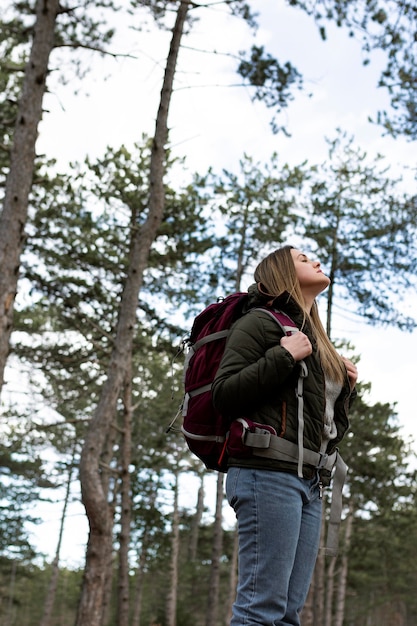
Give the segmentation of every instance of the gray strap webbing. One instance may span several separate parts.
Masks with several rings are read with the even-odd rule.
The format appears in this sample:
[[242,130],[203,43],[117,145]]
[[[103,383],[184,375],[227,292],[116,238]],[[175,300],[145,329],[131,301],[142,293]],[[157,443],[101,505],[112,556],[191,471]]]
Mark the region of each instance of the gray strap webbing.
[[[325,552],[329,556],[336,556],[338,551],[339,534],[342,512],[342,492],[347,472],[347,467],[337,450],[330,455],[325,455],[303,448],[303,462],[317,469],[333,470],[330,514]],[[299,469],[299,445],[286,440],[265,431],[255,433],[246,432],[245,444],[252,446],[254,456],[293,462],[297,460]]]
[[327,556],[336,556],[338,551],[339,535],[339,530],[341,521],[342,509],[342,491],[347,473],[347,467],[342,458],[338,453],[333,478],[331,505],[328,526],[327,540],[325,552]]
[[215,332],[205,336],[191,345],[185,358],[183,370],[183,383],[185,380],[185,375],[191,358],[197,351],[201,347],[207,343],[214,341],[219,339],[226,338],[229,333],[228,329],[223,330]]
[[188,392],[189,397],[195,397],[195,396],[206,392],[211,390],[212,385],[211,384],[207,384],[202,386]]
[[299,361],[300,368],[300,372],[297,384],[298,415],[298,475],[301,479],[303,476],[303,455],[304,447],[303,449],[304,437],[304,406],[303,389],[304,379],[308,374],[307,366],[304,361]]
[[207,392],[211,390],[211,384],[207,384],[195,389],[190,391],[187,393],[185,393],[182,406],[182,415],[183,417],[187,415],[188,409],[188,405],[190,398],[192,398],[200,394]]
[[224,330],[218,331],[205,336],[200,339],[193,344],[192,349],[195,352],[203,345],[212,341],[227,337],[228,333],[229,335],[229,331],[230,330],[226,329]]
[[[298,461],[299,445],[267,432],[261,430],[255,433],[247,432],[244,439],[244,443],[249,446],[253,447],[253,455],[258,456],[291,462]],[[303,455],[304,463],[313,466],[314,468],[331,470],[337,459],[337,453],[335,452],[329,456],[321,454],[305,448],[303,448]]]

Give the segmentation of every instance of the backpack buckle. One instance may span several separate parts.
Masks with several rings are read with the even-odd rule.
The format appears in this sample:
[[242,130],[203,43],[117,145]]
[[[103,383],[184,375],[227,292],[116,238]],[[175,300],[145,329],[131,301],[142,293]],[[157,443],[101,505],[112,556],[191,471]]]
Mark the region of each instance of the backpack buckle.
[[329,456],[326,452],[325,454],[320,454],[320,458],[319,462],[317,466],[317,470],[321,470],[322,469],[326,466]]

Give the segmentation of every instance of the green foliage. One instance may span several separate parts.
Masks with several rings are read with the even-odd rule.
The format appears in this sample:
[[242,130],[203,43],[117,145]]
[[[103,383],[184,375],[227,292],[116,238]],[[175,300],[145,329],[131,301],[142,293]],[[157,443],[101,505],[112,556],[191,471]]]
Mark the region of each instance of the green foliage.
[[355,502],[355,511],[360,511],[365,515],[372,515],[375,510],[394,510],[398,499],[410,497],[410,488],[413,477],[407,466],[410,458],[410,451],[409,447],[402,437],[399,426],[396,422],[396,414],[394,409],[391,405],[378,403],[371,405],[365,402],[363,390],[356,399],[351,410],[350,418],[351,422],[351,429],[348,435],[341,444],[341,453],[349,467],[349,486],[350,496]]
[[[240,53],[241,60],[237,72],[254,90],[253,100],[257,100],[263,102],[267,107],[276,109],[276,113],[280,113],[282,109],[287,107],[289,102],[293,99],[292,90],[293,87],[302,88],[302,80],[301,76],[295,67],[288,61],[283,65],[276,59],[272,57],[269,53],[265,53],[264,47],[253,45],[249,57],[248,53]],[[270,124],[274,133],[280,130],[285,131],[285,127],[278,126],[275,114]]]
[[219,176],[210,171],[207,183],[213,190],[211,206],[220,213],[218,248],[212,262],[213,274],[212,283],[216,282],[227,291],[243,288],[242,281],[254,264],[263,254],[280,245],[289,231],[298,221],[297,215],[294,209],[299,191],[308,175],[308,170],[304,164],[292,167],[286,164],[281,164],[277,154],[273,154],[266,164],[255,163],[250,156],[244,155],[239,164],[239,173],[224,170]]
[[[17,624],[28,626],[38,626],[41,621],[45,596],[51,574],[51,567],[46,564],[42,566],[26,563],[18,563],[10,559],[0,559],[0,618],[2,623]],[[63,626],[73,626],[82,574],[78,571],[74,571],[63,568],[59,573],[58,586],[55,605],[52,617],[52,623],[59,624]]]
[[356,625],[365,623],[366,616],[377,615],[382,607],[385,616],[375,617],[382,624],[390,624],[391,612],[400,603],[410,615],[415,615],[416,603],[412,590],[415,583],[415,566],[413,560],[413,548],[416,538],[415,501],[415,472],[409,464],[413,457],[409,443],[403,439],[393,405],[377,403],[369,404],[366,400],[368,387],[359,387],[359,394],[351,411],[351,431],[341,444],[341,453],[349,468],[345,502],[350,515],[354,515],[352,540],[348,552],[349,562],[345,619]]
[[35,554],[30,542],[29,531],[29,525],[38,522],[29,512],[31,507],[40,498],[41,490],[54,486],[47,475],[46,470],[40,458],[40,449],[37,432],[33,433],[28,429],[27,422],[17,419],[12,410],[8,412],[3,412],[1,429],[0,464],[0,556],[25,560],[34,558]]
[[403,503],[399,500],[395,510],[381,509],[373,517],[371,522],[365,519],[356,519],[352,544],[349,556],[349,595],[353,600],[347,604],[346,619],[355,619],[354,624],[362,624],[367,615],[379,616],[378,623],[385,624],[394,623],[393,613],[400,605],[407,619],[406,624],[414,623],[417,611],[417,604],[414,591],[417,578],[413,556],[416,537],[415,495],[410,503]]
[[403,135],[412,140],[417,138],[416,57],[415,45],[416,37],[416,16],[414,3],[397,0],[370,0],[366,2],[359,0],[351,0],[347,3],[336,0],[290,0],[290,5],[299,7],[315,19],[323,39],[326,39],[326,24],[331,23],[347,29],[350,35],[360,38],[365,55],[364,64],[370,62],[373,50],[381,50],[386,53],[387,64],[380,77],[378,86],[387,89],[391,99],[391,110],[378,112],[375,121],[380,124],[394,137]]
[[340,132],[334,140],[329,140],[329,159],[318,168],[311,178],[310,189],[306,200],[307,214],[304,223],[304,235],[313,241],[312,250],[326,267],[332,283],[328,293],[330,306],[334,297],[355,301],[358,313],[372,323],[392,324],[400,328],[411,330],[416,327],[416,320],[402,303],[405,294],[415,289],[417,276],[417,215],[414,196],[407,195],[401,189],[401,180],[390,176],[389,169],[380,155],[370,162],[365,153],[353,145],[353,139]]
[[[131,473],[133,509],[131,594],[137,587],[133,564],[144,555],[143,622],[164,621],[163,600],[169,587],[171,475],[173,465],[188,470],[191,466],[182,438],[165,432],[181,397],[180,365],[171,365],[175,344],[191,314],[219,289],[234,290],[263,251],[277,245],[293,230],[300,232],[299,198],[311,181],[312,212],[305,231],[324,252],[337,282],[360,302],[362,313],[383,320],[392,319],[383,286],[391,284],[388,267],[397,269],[397,285],[406,288],[413,284],[415,241],[415,198],[398,198],[384,170],[363,166],[364,157],[350,150],[349,159],[319,170],[280,165],[275,154],[265,167],[244,156],[238,174],[197,176],[180,190],[173,182],[165,185],[166,212],[150,256],[138,310],[134,344],[132,388],[133,422]],[[45,480],[39,451],[50,442],[64,460],[75,445],[82,445],[85,425],[93,413],[108,366],[121,291],[127,270],[130,233],[144,223],[148,206],[149,141],[132,148],[108,149],[102,158],[76,166],[66,175],[52,175],[52,162],[39,165],[35,175],[16,326],[14,353],[22,365],[35,371],[34,386],[44,402],[57,412],[57,425],[42,423],[43,414],[31,421],[20,406],[16,415],[27,430],[12,433],[0,452],[3,468],[0,484],[0,530],[1,544],[0,579],[1,607],[12,607],[16,623],[37,624],[51,568],[35,566],[25,528],[26,508],[51,482]],[[412,558],[415,533],[413,478],[404,460],[408,450],[396,426],[391,405],[367,405],[362,395],[352,415],[352,430],[341,451],[350,466],[349,487],[355,518],[350,572],[347,614],[354,619],[380,597],[406,602],[410,613],[416,612],[414,596],[415,568]],[[191,562],[188,551],[192,514],[183,510],[181,522],[180,583],[177,621],[185,626],[204,624],[213,532],[212,526],[201,526],[197,558]],[[10,146],[21,70],[30,41],[33,7],[27,3],[14,4],[21,17],[1,25],[0,89],[3,99],[0,117],[2,144]],[[54,65],[67,68],[65,49],[105,52],[113,34],[104,17],[113,3],[85,1],[70,11],[62,11],[57,24]],[[255,90],[255,98],[280,112],[291,101],[294,88],[301,87],[301,77],[289,62],[282,65],[259,47],[252,47],[251,56],[241,55],[240,74]],[[62,572],[55,617],[62,624],[73,624],[81,573]],[[119,519],[120,447],[123,407],[119,406],[109,453],[117,532]],[[227,606],[232,534],[225,533],[221,566],[221,606]],[[246,2],[231,2],[229,8],[253,25],[254,18]],[[160,16],[175,3],[158,1],[139,3]],[[338,3],[336,22],[342,26],[352,18],[346,3]],[[407,94],[412,93],[413,71],[404,69],[400,77]],[[175,181],[175,168],[181,165],[168,156],[166,180]],[[377,26],[387,24],[387,13],[377,9],[373,20]],[[88,66],[77,53],[72,56],[81,77]],[[7,149],[1,152],[2,175],[7,173]],[[377,292],[372,291],[375,273],[381,278]],[[11,596],[9,583],[14,570],[15,592]],[[61,462],[51,473],[53,477],[64,470]],[[17,564],[8,559],[12,554],[21,560]],[[405,121],[391,132],[406,129]],[[416,114],[410,103],[409,118]],[[390,572],[397,577],[391,585]]]
[[[161,600],[170,583],[167,577],[170,549],[171,468],[178,465],[187,472],[191,466],[185,445],[178,433],[165,434],[181,398],[181,364],[171,362],[183,322],[174,317],[185,303],[191,316],[191,303],[202,303],[205,296],[221,285],[234,290],[237,277],[244,276],[260,253],[278,244],[294,228],[301,230],[299,199],[305,197],[305,186],[313,184],[316,221],[307,225],[325,247],[331,240],[324,217],[334,226],[331,201],[320,203],[328,192],[334,198],[334,171],[340,171],[354,191],[348,172],[353,172],[356,180],[372,180],[372,168],[364,173],[361,159],[356,169],[341,160],[326,178],[318,179],[317,168],[281,166],[275,154],[265,167],[245,155],[238,174],[227,172],[196,177],[180,191],[166,184],[166,214],[153,247],[138,308],[137,330],[134,340],[132,388],[133,421],[131,470],[133,510],[132,563],[144,556],[143,619],[162,618]],[[64,456],[69,454],[75,438],[81,446],[86,423],[94,410],[107,367],[121,289],[127,269],[129,232],[142,224],[147,209],[149,149],[147,140],[133,150],[109,148],[103,158],[76,167],[69,175],[50,175],[46,165],[38,169],[32,196],[33,207],[23,270],[27,294],[20,302],[18,316],[19,341],[13,347],[17,357],[43,374],[36,388],[61,417],[59,425],[42,431]],[[352,415],[352,433],[345,441],[342,453],[351,468],[349,488],[358,526],[379,524],[381,512],[388,516],[405,515],[412,498],[404,457],[408,451],[395,426],[393,408],[387,405],[368,406],[362,396]],[[201,528],[197,562],[182,561],[178,611],[178,618],[187,622],[186,607],[192,607],[194,624],[204,623],[204,600],[210,577],[211,528]],[[109,458],[115,489],[115,546],[120,512],[117,485],[120,478],[119,449],[123,410],[121,405],[115,418]],[[222,560],[221,585],[222,602],[226,603],[231,547],[226,539]],[[191,514],[187,510],[182,516],[182,551],[186,551]],[[168,180],[174,177],[176,162],[167,161]],[[371,571],[381,553],[370,551]],[[356,193],[359,225],[360,184]],[[385,538],[388,526],[381,525],[381,537]],[[353,564],[353,577],[360,569],[360,563]],[[355,577],[349,587],[357,593]]]
[[17,102],[20,94],[22,78],[22,70],[25,62],[24,41],[24,27],[20,20],[15,19],[8,22],[0,22],[0,187],[4,187],[5,181],[9,166],[9,151],[11,146],[17,111]]

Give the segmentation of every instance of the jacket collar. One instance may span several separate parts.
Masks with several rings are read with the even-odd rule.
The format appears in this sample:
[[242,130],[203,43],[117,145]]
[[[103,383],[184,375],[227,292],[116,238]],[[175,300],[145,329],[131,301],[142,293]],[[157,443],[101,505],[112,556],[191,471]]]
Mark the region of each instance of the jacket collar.
[[259,292],[257,284],[253,283],[248,289],[248,308],[270,306],[275,309],[284,311],[288,315],[294,319],[295,322],[299,318],[303,319],[304,315],[302,310],[291,295],[286,291],[282,292],[281,294],[274,298],[272,302],[270,297]]

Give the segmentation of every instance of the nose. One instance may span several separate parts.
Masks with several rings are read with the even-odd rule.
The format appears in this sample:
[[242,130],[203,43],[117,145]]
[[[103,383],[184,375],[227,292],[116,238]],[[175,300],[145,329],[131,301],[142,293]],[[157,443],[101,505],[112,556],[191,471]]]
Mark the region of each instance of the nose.
[[320,263],[317,259],[316,261],[313,261],[313,266],[314,268],[318,268],[320,267]]

